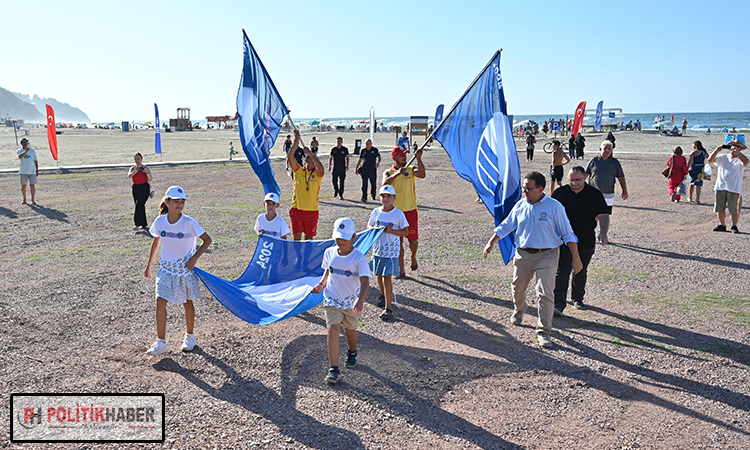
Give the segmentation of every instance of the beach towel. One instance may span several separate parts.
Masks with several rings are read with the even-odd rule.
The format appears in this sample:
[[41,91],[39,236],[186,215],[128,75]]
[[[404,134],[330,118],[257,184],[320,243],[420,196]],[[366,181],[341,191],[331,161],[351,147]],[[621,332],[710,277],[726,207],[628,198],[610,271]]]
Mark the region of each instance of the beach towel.
[[[312,288],[318,283],[324,273],[321,264],[325,250],[336,244],[333,239],[318,241],[292,241],[261,235],[252,258],[244,273],[235,280],[231,281],[220,278],[196,267],[194,271],[215,298],[234,315],[251,324],[262,325],[273,323],[308,311],[323,301],[323,295],[311,293]],[[374,228],[358,234],[355,240],[354,247],[366,255],[383,230],[383,228]]]

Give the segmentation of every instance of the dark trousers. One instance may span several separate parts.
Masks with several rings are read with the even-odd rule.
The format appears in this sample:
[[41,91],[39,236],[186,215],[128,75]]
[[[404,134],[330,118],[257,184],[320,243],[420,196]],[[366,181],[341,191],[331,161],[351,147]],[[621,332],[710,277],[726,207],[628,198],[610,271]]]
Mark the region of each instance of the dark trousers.
[[362,178],[362,195],[363,199],[367,199],[368,185],[368,180],[370,185],[370,191],[373,199],[377,199],[377,169],[370,170],[361,170],[360,174]]
[[345,168],[338,168],[334,167],[332,173],[332,180],[334,191],[334,195],[343,195],[344,191],[344,185],[346,176],[346,172]]
[[528,148],[526,149],[527,155],[527,160],[531,161],[532,160],[533,160],[534,153],[534,149],[528,149]]
[[[561,245],[554,290],[555,308],[563,312],[566,305],[566,299],[571,274],[573,270],[572,265],[572,255],[567,245]],[[583,268],[578,274],[574,274],[572,278],[572,289],[571,298],[574,302],[578,301],[582,302],[585,294],[585,287],[587,279],[587,269],[595,251],[593,247],[589,249],[578,249]]]
[[132,185],[132,193],[135,204],[134,221],[135,226],[142,227],[148,227],[145,206],[150,194],[150,183],[144,183],[142,184],[136,184]]

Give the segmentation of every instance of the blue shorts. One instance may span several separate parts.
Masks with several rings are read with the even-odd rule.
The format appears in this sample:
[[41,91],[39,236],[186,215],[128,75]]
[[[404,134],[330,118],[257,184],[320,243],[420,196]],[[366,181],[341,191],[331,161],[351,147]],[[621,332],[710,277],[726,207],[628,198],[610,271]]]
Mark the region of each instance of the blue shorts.
[[398,276],[400,275],[399,262],[398,258],[386,258],[377,256],[373,256],[370,262],[370,268],[373,274],[379,276],[385,276],[389,275]]

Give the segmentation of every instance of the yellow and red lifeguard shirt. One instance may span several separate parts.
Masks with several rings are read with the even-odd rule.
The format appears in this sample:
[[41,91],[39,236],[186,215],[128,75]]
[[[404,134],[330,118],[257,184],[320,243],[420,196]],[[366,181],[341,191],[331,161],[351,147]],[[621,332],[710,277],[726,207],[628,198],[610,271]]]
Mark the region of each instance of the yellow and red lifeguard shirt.
[[300,166],[294,173],[293,182],[294,189],[291,207],[304,211],[319,211],[318,199],[322,180],[322,176],[319,176],[315,170],[311,172]]
[[[391,184],[396,192],[396,197],[393,205],[400,210],[405,212],[417,209],[417,202],[415,188],[415,180],[414,173],[417,169],[417,166],[405,167],[406,170],[403,175],[396,177]],[[389,177],[399,170],[392,168],[385,172],[387,178]]]

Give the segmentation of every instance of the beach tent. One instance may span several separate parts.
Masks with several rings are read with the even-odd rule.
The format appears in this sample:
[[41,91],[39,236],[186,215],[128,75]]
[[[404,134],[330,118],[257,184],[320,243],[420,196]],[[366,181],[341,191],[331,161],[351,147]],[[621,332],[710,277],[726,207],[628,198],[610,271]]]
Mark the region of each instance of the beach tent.
[[[232,281],[226,280],[198,268],[194,271],[216,299],[231,312],[248,323],[260,325],[269,324],[306,312],[323,301],[323,295],[311,293],[312,288],[316,285],[323,275],[321,264],[325,250],[336,244],[333,239],[318,241],[289,241],[261,234],[252,259],[244,272],[238,279]],[[354,246],[365,255],[370,249],[382,232],[382,228],[373,228],[357,235]]]

